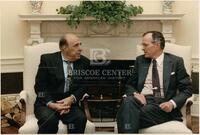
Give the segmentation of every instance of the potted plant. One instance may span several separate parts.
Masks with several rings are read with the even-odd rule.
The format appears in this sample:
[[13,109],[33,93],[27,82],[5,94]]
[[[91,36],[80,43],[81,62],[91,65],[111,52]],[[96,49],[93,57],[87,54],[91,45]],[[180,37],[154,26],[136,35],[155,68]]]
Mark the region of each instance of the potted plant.
[[125,1],[83,1],[77,6],[72,5],[68,5],[65,7],[60,7],[60,9],[56,9],[57,13],[60,14],[65,14],[65,15],[69,14],[69,16],[67,16],[67,23],[72,27],[78,28],[76,27],[80,24],[80,20],[84,19],[86,17],[94,17],[94,23],[105,23],[111,25],[116,25],[120,23],[128,23],[129,27],[131,23],[130,17],[132,16],[136,16],[138,14],[142,14],[143,10],[144,9],[140,6],[126,5]]

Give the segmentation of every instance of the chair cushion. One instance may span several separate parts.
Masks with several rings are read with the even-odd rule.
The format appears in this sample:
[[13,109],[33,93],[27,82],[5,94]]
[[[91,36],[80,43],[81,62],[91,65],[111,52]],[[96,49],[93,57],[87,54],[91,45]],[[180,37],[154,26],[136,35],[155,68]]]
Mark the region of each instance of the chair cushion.
[[84,133],[86,134],[90,134],[95,133],[95,124],[88,120],[87,119],[86,127]]
[[23,126],[19,128],[18,132],[20,133],[18,134],[37,134],[38,129],[37,120],[34,115],[30,115],[26,117],[26,121],[24,125]]
[[[38,128],[37,121],[38,121],[34,115],[29,115],[26,117],[26,121],[24,125],[18,130],[19,134],[37,134]],[[95,131],[95,126],[92,122],[88,121],[87,120],[86,126],[85,133],[94,133]],[[67,126],[65,125],[60,121],[59,122],[59,127],[58,134],[63,134],[67,133]]]
[[153,126],[148,128],[140,129],[139,132],[142,133],[183,133],[192,134],[192,131],[186,127],[184,123],[183,122],[175,121],[171,121],[161,124]]
[[[26,121],[24,125],[20,128],[18,132],[20,133],[18,134],[37,134],[38,130],[38,126],[37,121],[38,121],[34,115],[30,115],[26,117]],[[65,125],[60,121],[59,124],[59,128],[58,133],[67,133],[67,126]]]
[[[178,134],[182,133],[187,134],[192,134],[192,131],[186,127],[184,123],[183,122],[175,121],[168,121],[170,122],[166,122],[162,124],[161,124],[146,128],[142,129],[139,130],[139,133],[146,134],[154,134],[152,133],[156,134],[154,133],[159,134],[170,134],[168,133]],[[117,124],[116,124],[114,128],[114,133],[118,134],[116,133],[118,133]]]

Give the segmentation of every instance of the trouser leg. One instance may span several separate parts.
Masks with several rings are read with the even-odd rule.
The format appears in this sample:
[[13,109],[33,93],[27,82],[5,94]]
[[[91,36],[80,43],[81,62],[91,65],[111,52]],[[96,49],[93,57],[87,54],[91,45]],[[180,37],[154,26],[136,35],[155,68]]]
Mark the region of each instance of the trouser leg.
[[87,120],[86,116],[85,115],[81,109],[77,106],[72,106],[69,113],[67,114],[62,115],[61,118],[61,119],[63,123],[69,125],[67,126],[68,128],[68,133],[84,133],[85,128]]
[[144,128],[159,124],[172,120],[172,118],[169,113],[166,112],[162,110],[161,109],[159,106],[160,105],[155,103],[151,103],[141,108],[140,115],[140,128]]
[[128,97],[123,100],[121,105],[117,114],[117,120],[118,132],[121,133],[137,133],[139,128],[139,120],[140,112],[140,108],[133,98],[134,97],[130,96]]
[[163,123],[168,121],[172,119],[169,113],[167,113],[164,111],[160,109],[159,104],[157,104],[153,101],[146,101],[148,102],[147,105],[143,106],[143,107],[139,105],[138,104],[134,99],[132,96],[131,96],[124,99],[117,114],[117,118],[118,132],[121,133],[138,133],[139,129],[152,126],[154,125]]
[[41,133],[52,134],[55,133],[53,134],[57,133],[58,129],[59,118],[57,113],[54,111],[45,106],[40,107],[36,108],[35,109],[35,115],[38,120],[38,124],[39,128],[38,133],[43,134]]

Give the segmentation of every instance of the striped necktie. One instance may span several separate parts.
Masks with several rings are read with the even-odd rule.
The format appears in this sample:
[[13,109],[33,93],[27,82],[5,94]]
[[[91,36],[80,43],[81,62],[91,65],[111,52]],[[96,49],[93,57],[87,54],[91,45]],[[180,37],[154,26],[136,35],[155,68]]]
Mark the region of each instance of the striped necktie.
[[153,93],[155,100],[162,98],[161,97],[160,84],[158,71],[157,66],[157,62],[154,58],[153,60],[153,64],[152,73],[152,81]]
[[67,63],[67,77],[65,81],[66,81],[65,84],[66,86],[64,92],[66,92],[70,90],[70,86],[72,82],[72,62],[68,61],[64,61]]

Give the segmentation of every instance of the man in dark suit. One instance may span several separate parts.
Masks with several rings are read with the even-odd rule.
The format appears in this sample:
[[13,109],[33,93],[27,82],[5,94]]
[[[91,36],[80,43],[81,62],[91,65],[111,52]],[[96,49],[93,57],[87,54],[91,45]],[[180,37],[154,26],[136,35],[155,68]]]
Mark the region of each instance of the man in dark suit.
[[149,31],[143,34],[142,46],[143,46],[144,55],[138,56],[135,62],[134,73],[127,83],[127,87],[126,92],[127,97],[123,101],[117,114],[118,133],[138,133],[139,129],[148,127],[166,122],[172,120],[177,120],[182,121],[181,117],[182,115],[180,111],[181,108],[189,97],[192,95],[192,88],[190,78],[185,69],[183,60],[182,58],[168,53],[164,53],[163,50],[165,46],[165,40],[161,32],[154,31]]
[[87,119],[86,119],[85,115],[78,105],[79,100],[80,100],[86,91],[86,86],[82,81],[81,76],[73,75],[80,70],[86,70],[89,64],[89,60],[85,57],[81,55],[82,50],[81,47],[81,43],[79,39],[76,35],[72,34],[67,34],[62,38],[60,39],[59,46],[61,51],[49,54],[45,54],[41,56],[41,58],[35,82],[35,90],[37,97],[34,106],[34,111],[35,115],[38,120],[39,129],[38,133],[57,133],[59,120],[68,125],[68,133],[84,133],[86,123]]

